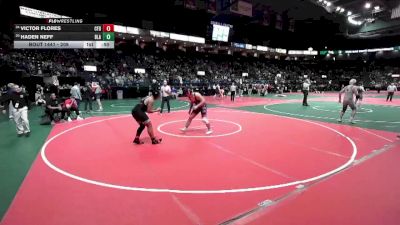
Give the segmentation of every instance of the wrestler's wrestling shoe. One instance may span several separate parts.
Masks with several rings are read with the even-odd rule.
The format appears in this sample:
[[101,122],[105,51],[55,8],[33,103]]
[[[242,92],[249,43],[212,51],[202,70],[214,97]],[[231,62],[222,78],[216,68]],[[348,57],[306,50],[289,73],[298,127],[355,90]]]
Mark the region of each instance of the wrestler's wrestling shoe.
[[152,141],[153,146],[155,144],[160,144],[162,140],[161,138],[156,139],[158,138],[153,138]]
[[139,138],[135,138],[133,142],[134,143],[140,145],[140,144],[144,144],[144,143],[142,140],[141,142]]

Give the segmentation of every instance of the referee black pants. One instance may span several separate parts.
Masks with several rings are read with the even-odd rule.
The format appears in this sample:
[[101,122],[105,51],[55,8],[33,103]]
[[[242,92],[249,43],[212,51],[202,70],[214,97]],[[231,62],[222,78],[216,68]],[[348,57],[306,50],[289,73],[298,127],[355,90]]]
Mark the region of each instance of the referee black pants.
[[395,92],[388,92],[387,98],[386,101],[390,100],[391,102],[392,100],[394,93]]
[[309,91],[307,90],[303,90],[303,106],[308,106],[307,99]]
[[231,101],[234,101],[235,97],[235,93],[237,93],[235,91],[231,91]]
[[164,112],[163,111],[164,106],[164,102],[168,103],[167,104],[168,114],[170,111],[170,109],[169,96],[167,97],[162,97],[161,108],[160,113]]

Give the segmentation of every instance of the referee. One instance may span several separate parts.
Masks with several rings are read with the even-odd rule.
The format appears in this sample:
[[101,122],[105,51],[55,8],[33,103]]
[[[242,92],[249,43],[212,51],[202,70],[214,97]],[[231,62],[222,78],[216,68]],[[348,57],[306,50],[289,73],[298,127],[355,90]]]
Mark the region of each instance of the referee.
[[163,111],[164,106],[164,102],[166,102],[167,103],[168,113],[170,113],[170,105],[169,101],[171,93],[171,87],[168,85],[166,80],[164,80],[163,85],[162,87],[161,85],[161,94],[162,100],[160,113],[164,112]]
[[390,100],[391,103],[392,101],[392,99],[395,91],[397,91],[397,87],[393,84],[395,83],[391,83],[387,88],[387,96],[386,101]]
[[307,102],[307,99],[310,88],[310,81],[311,80],[307,79],[303,82],[302,92],[303,90],[303,106],[309,106]]
[[14,90],[12,94],[3,96],[0,99],[0,103],[6,102],[10,102],[11,106],[11,115],[13,115],[13,118],[16,124],[16,130],[19,138],[23,135],[28,136],[30,135],[30,128],[28,116],[28,109],[30,109],[30,103],[28,99],[28,95],[27,94],[22,92],[22,88],[21,88],[17,85],[12,86],[13,90]]
[[236,83],[232,83],[231,87],[230,85],[231,96],[231,100],[233,103],[235,98],[237,87],[235,84]]

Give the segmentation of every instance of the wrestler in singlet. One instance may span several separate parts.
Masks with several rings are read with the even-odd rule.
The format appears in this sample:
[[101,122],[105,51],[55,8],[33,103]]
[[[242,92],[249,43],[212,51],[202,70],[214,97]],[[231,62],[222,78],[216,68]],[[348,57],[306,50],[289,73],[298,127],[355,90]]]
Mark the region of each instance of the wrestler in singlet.
[[186,126],[181,129],[181,131],[185,132],[188,128],[190,125],[192,121],[197,115],[197,114],[201,112],[202,120],[205,125],[206,125],[207,129],[206,135],[213,133],[210,123],[207,117],[207,106],[204,98],[201,94],[197,92],[193,92],[193,91],[189,89],[187,94],[190,104],[189,115],[190,115],[185,125]]
[[137,104],[135,106],[132,110],[132,115],[136,121],[140,124],[144,124],[148,122],[149,120],[149,118],[147,114],[146,113],[148,110],[147,106],[148,100],[151,97],[149,96],[144,98]]
[[153,92],[152,95],[147,97],[143,99],[137,104],[135,106],[132,110],[132,115],[139,125],[133,143],[138,144],[143,144],[144,142],[140,140],[140,137],[143,130],[147,127],[147,130],[149,135],[151,139],[152,144],[157,144],[161,143],[162,138],[156,138],[154,134],[152,122],[150,120],[147,114],[148,113],[160,112],[160,109],[153,109],[153,104],[155,100],[159,97],[159,93],[157,92]]
[[[207,115],[207,106],[205,102],[204,105],[196,109],[192,110],[192,114],[193,114],[197,115],[200,111],[202,117],[206,117]],[[188,97],[189,97],[191,108],[193,105],[197,105],[202,101],[198,99],[195,96],[197,92],[193,92],[191,93],[190,93]]]
[[349,85],[345,87],[342,90],[344,94],[343,103],[343,111],[346,111],[347,109],[347,107],[349,107],[353,110],[355,110],[356,109],[354,99],[354,95],[357,95],[357,87],[353,85]]
[[357,87],[358,94],[357,92],[356,97],[356,103],[358,100],[362,101],[363,99],[363,94],[365,91],[363,86],[361,85]]
[[343,105],[341,113],[340,111],[340,116],[338,120],[338,122],[342,122],[343,115],[344,115],[347,109],[347,107],[350,107],[352,110],[350,121],[351,123],[355,123],[354,120],[354,119],[356,112],[356,108],[354,100],[354,96],[358,94],[357,86],[353,85],[357,82],[356,81],[355,79],[351,79],[349,82],[349,85],[348,85],[341,90],[339,94],[339,103],[342,102],[341,97],[343,96],[341,96],[344,92]]

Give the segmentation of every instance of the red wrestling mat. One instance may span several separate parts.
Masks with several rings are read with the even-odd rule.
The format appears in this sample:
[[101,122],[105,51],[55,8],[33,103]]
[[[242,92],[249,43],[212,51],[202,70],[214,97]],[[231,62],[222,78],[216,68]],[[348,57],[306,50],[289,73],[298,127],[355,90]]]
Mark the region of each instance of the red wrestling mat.
[[[400,106],[400,99],[393,99],[393,101],[391,102],[386,102],[386,99],[380,98],[369,98],[368,96],[364,96],[364,98],[362,102],[362,104],[369,104],[376,105],[391,106],[396,107]],[[312,101],[321,102],[338,102],[338,94],[337,96],[327,97],[320,98],[308,99],[308,102],[314,102]],[[295,102],[292,100],[288,101],[285,102]],[[297,102],[301,102],[301,100],[296,100]]]
[[[235,101],[233,103],[230,99],[230,96],[226,96],[223,98],[216,97],[210,96],[203,96],[205,97],[208,104],[212,104],[223,107],[235,108],[249,106],[262,105],[274,103],[274,104],[283,103],[285,102],[285,99],[272,99],[260,97],[235,97]],[[181,100],[185,100],[187,99],[183,99]]]
[[326,225],[349,224],[376,225],[376,224],[395,225],[399,224],[400,218],[398,199],[400,198],[400,181],[398,177],[400,154],[400,147],[398,142],[396,147],[383,154],[373,158],[365,164],[361,164],[336,176],[332,179],[322,182],[318,185],[311,187],[306,191],[300,195],[294,197],[276,206],[262,211],[240,221],[234,224],[269,225],[289,224],[304,225],[322,224]]
[[363,102],[363,104],[373,104],[377,105],[394,106],[400,106],[400,98],[399,100],[398,96],[395,96],[392,101],[393,102],[386,102],[386,98],[372,98],[364,97]]
[[[195,120],[187,133],[180,133],[178,128],[182,127],[187,116],[187,111],[180,111],[169,114],[151,116],[157,134],[163,137],[163,144],[153,146],[145,133],[143,136],[146,144],[139,146],[131,144],[137,125],[129,115],[95,118],[58,125],[53,130],[41,154],[37,158],[1,224],[39,224],[44,225],[83,224],[87,225],[134,224],[219,224],[256,207],[259,202],[269,199],[276,199],[295,190],[295,186],[303,179],[313,183],[336,172],[341,168],[383,146],[393,141],[394,137],[392,133],[370,130],[365,133],[354,127],[312,122],[291,118],[233,110],[209,109],[209,118],[215,133],[209,136],[204,135],[206,129],[201,121]],[[328,182],[335,182],[337,175],[328,178]],[[315,201],[311,204],[316,208],[322,203]]]

